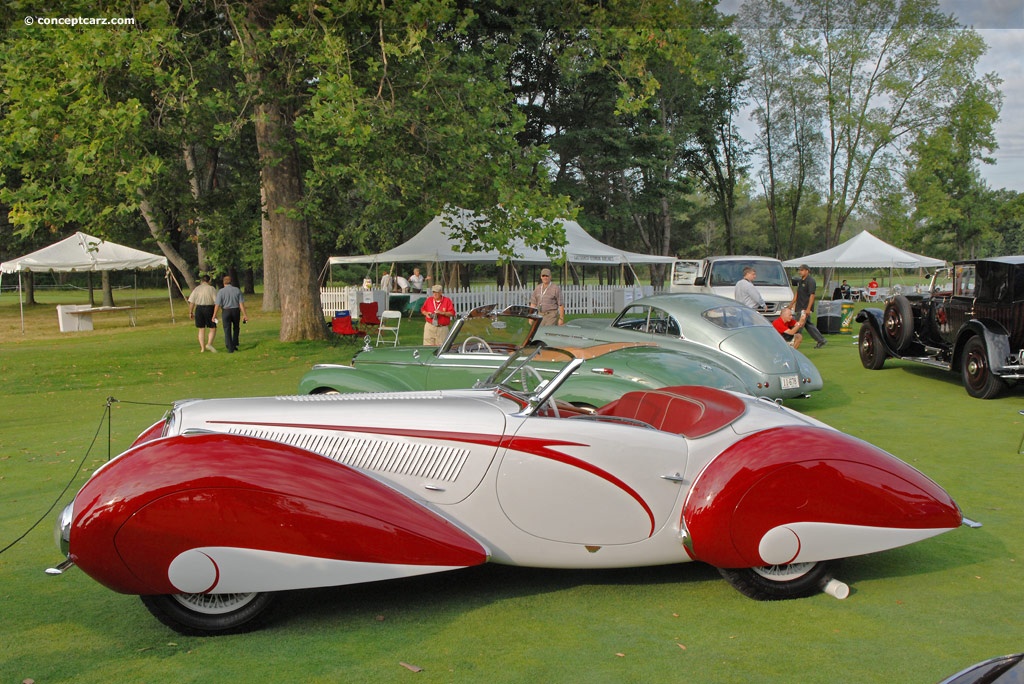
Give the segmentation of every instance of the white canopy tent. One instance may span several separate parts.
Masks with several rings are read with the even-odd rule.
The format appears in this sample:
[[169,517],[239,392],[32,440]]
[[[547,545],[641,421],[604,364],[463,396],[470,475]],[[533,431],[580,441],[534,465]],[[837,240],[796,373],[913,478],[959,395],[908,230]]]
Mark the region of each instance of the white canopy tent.
[[[457,251],[455,241],[449,237],[449,225],[467,226],[478,221],[478,217],[472,212],[462,209],[453,209],[434,218],[414,236],[404,243],[392,249],[377,254],[331,257],[328,264],[383,264],[420,262],[429,263],[453,262],[462,263],[496,263],[501,255],[496,251],[463,252]],[[566,237],[565,254],[567,263],[611,265],[650,264],[657,263],[672,264],[675,257],[641,254],[619,249],[607,245],[592,237],[577,222],[561,220],[560,225],[564,228]],[[553,257],[543,250],[527,247],[521,240],[517,240],[513,248],[516,255],[514,261],[520,263],[549,264]]]
[[[30,254],[0,264],[0,279],[3,273],[18,273],[18,293],[21,300],[22,281],[21,272],[88,272],[122,270],[150,270],[160,268],[167,269],[168,263],[166,258],[91,236],[78,231],[72,236]],[[173,320],[173,307],[169,280],[168,293]],[[22,332],[24,330],[24,308],[22,300],[21,307]]]
[[887,268],[891,270],[897,268],[906,269],[944,266],[945,261],[904,251],[878,238],[865,230],[854,237],[828,250],[783,262],[786,267],[794,267],[805,264],[811,267],[830,268]]

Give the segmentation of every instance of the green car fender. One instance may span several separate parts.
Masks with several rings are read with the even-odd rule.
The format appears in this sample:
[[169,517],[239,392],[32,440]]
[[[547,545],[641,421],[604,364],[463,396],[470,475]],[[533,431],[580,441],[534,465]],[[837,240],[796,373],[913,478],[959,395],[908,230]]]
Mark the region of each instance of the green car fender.
[[315,367],[301,379],[298,390],[298,394],[319,394],[335,392],[344,393],[373,392],[390,392],[408,390],[417,390],[423,388],[404,383],[398,375],[393,373],[383,374],[374,372],[372,366],[361,368],[338,364],[340,365],[324,365]]

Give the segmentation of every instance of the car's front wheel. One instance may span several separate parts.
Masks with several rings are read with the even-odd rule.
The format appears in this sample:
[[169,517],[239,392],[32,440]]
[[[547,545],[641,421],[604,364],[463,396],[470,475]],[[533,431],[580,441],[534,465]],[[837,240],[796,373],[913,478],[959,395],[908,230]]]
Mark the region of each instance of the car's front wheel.
[[1006,386],[1004,382],[992,373],[990,368],[986,346],[981,338],[974,336],[969,339],[964,347],[961,358],[962,379],[966,390],[973,398],[990,399],[997,397]]
[[184,635],[205,636],[242,633],[258,628],[275,595],[267,592],[230,594],[191,594],[145,595],[139,596],[147,609],[163,624]]
[[859,354],[862,365],[867,369],[878,370],[882,368],[887,356],[887,353],[878,334],[870,325],[865,323],[861,327],[858,338]]
[[766,566],[753,568],[719,568],[719,572],[727,582],[745,596],[757,600],[782,600],[807,597],[820,592],[831,579],[835,564],[834,560],[813,562]]

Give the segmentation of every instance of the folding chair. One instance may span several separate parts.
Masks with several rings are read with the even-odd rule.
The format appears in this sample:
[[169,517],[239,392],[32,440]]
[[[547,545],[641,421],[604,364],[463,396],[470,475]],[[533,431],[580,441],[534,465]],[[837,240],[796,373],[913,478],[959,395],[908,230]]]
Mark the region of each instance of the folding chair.
[[353,342],[359,338],[365,337],[366,333],[353,327],[351,315],[344,315],[333,318],[331,328],[334,333],[341,336],[344,341],[349,342]]
[[379,326],[381,322],[378,316],[378,302],[362,302],[359,304],[360,312],[360,317],[359,324],[362,326]]
[[380,345],[383,342],[392,346],[397,346],[399,329],[403,314],[399,311],[389,310],[382,314],[380,323],[377,333],[376,345]]

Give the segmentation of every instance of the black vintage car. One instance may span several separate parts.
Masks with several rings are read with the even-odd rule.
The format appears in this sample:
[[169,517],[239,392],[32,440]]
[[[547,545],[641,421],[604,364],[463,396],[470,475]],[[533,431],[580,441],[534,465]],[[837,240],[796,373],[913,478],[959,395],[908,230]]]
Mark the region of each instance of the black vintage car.
[[1024,256],[1007,256],[957,262],[950,268],[937,270],[926,293],[899,295],[888,298],[884,309],[868,308],[858,313],[856,320],[862,323],[859,335],[860,359],[865,368],[875,370],[881,369],[887,357],[907,359],[950,370],[959,370],[968,393],[975,398],[992,399],[1024,377]]

